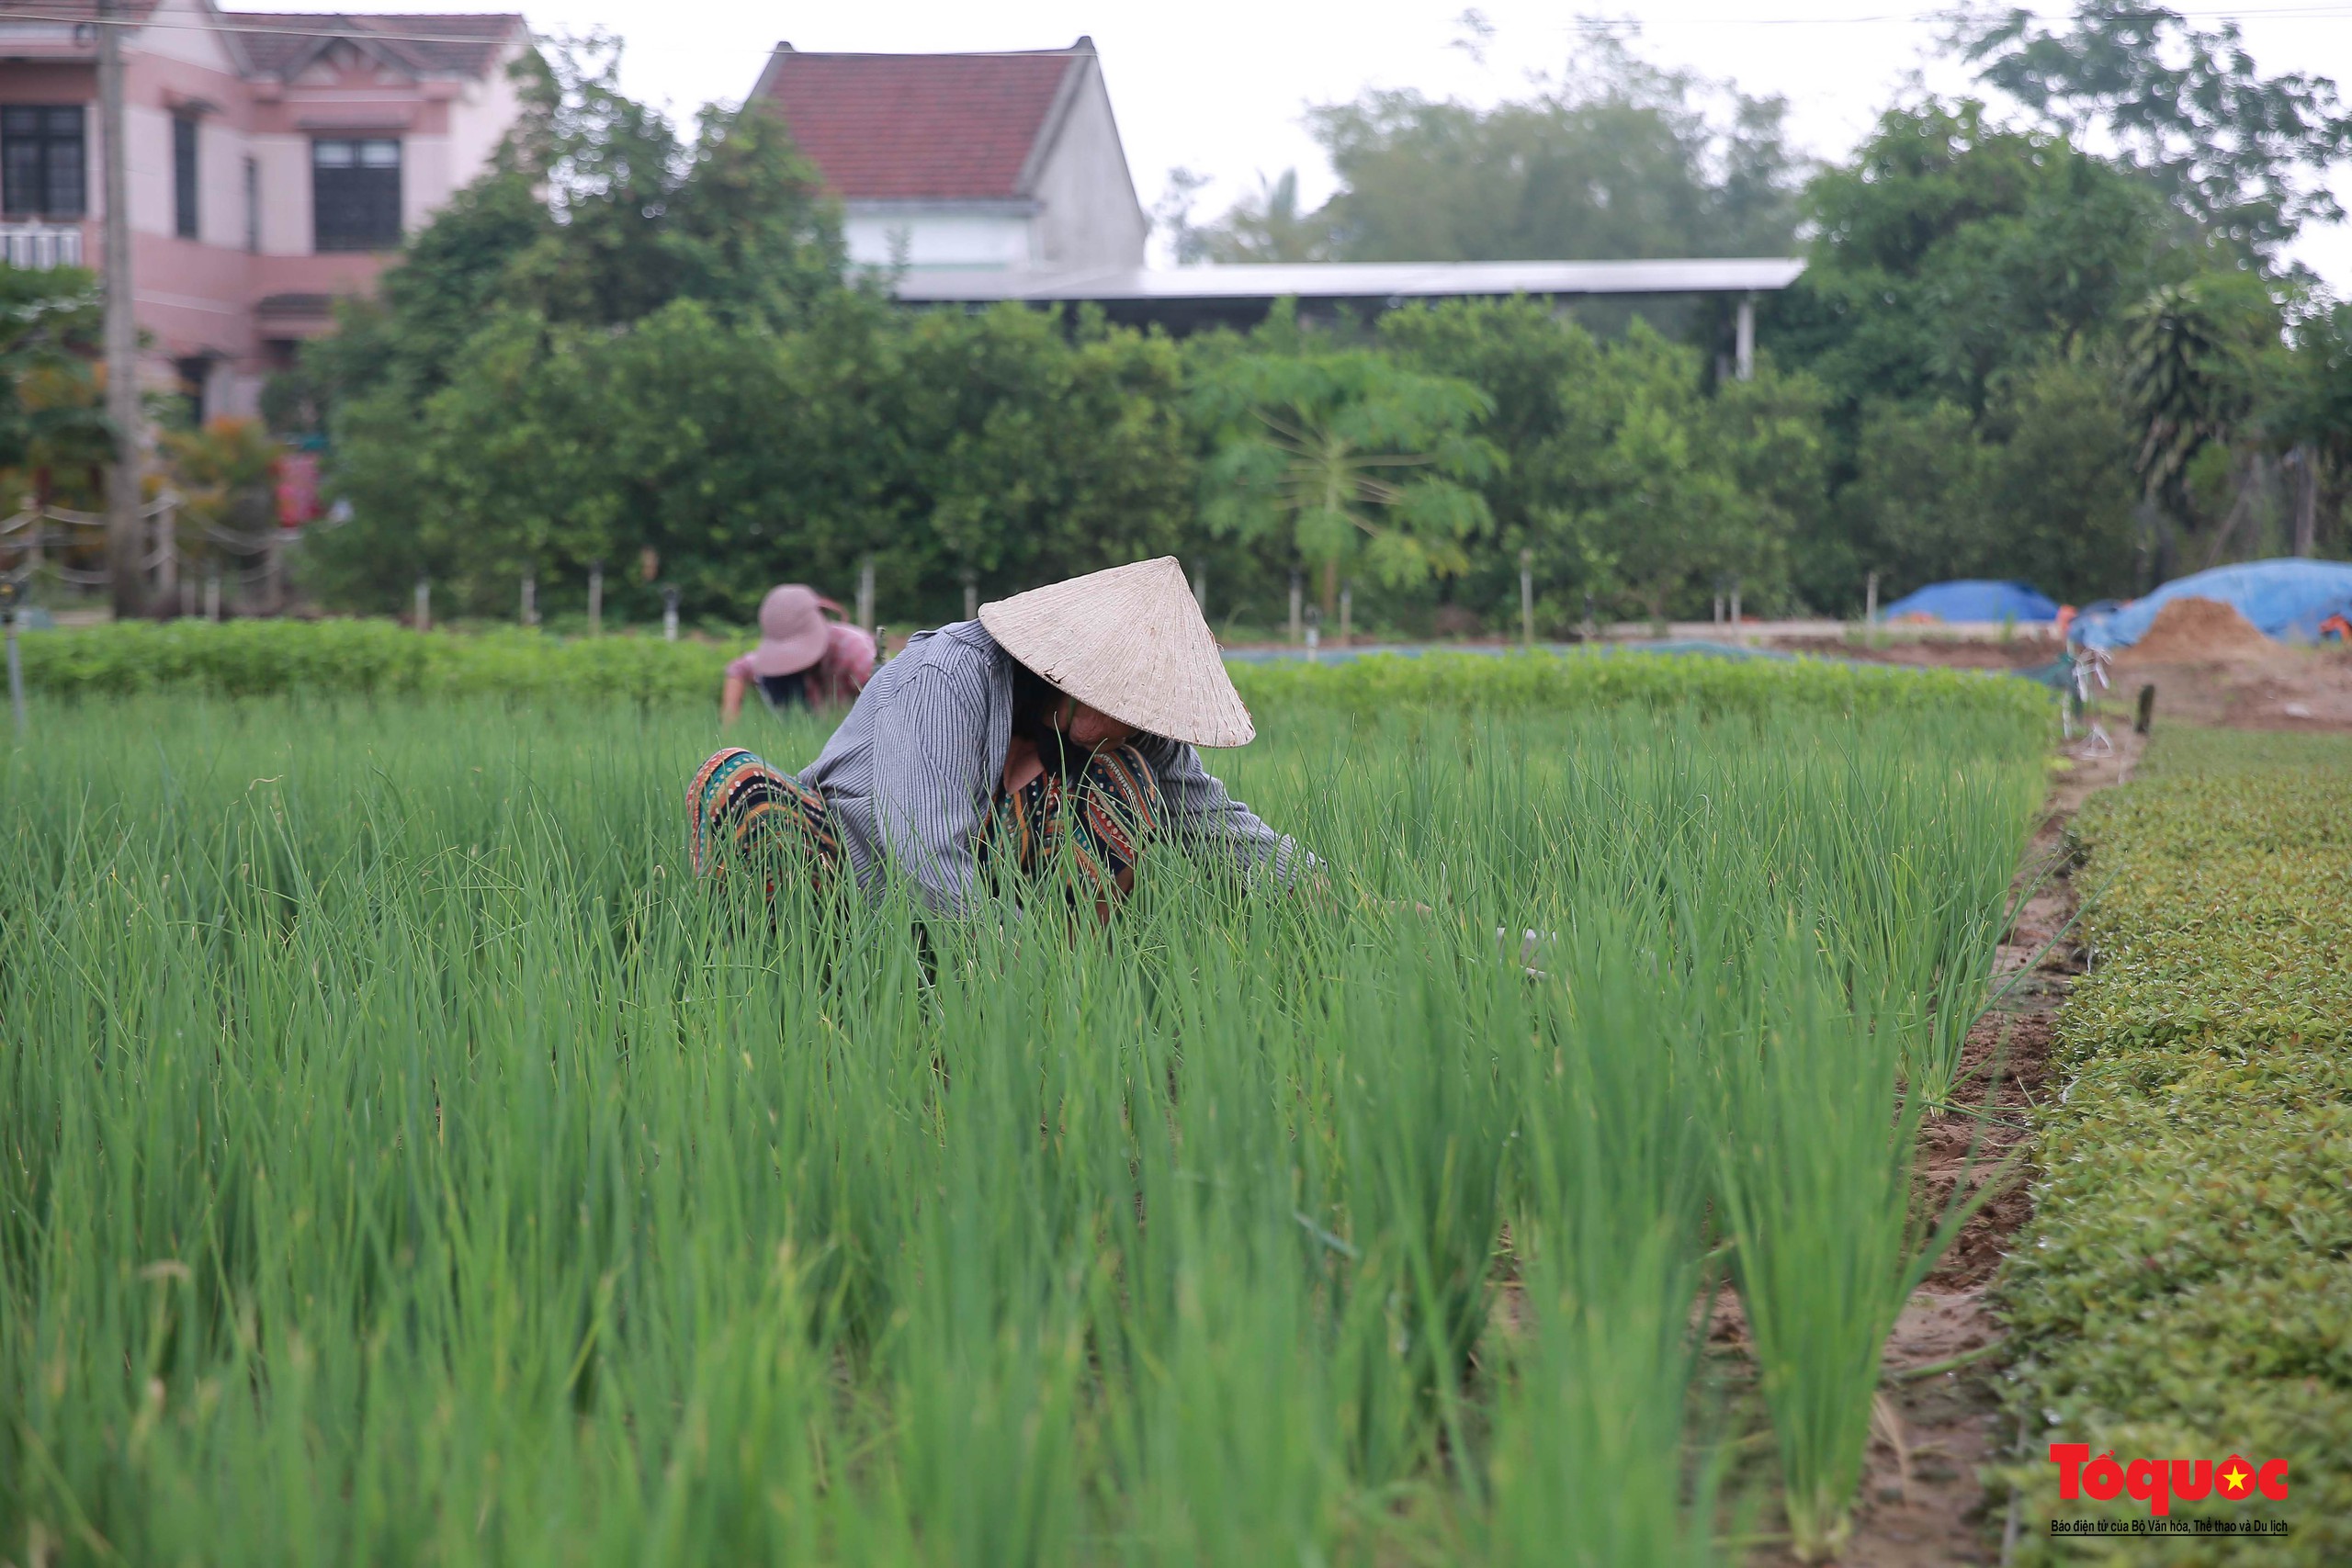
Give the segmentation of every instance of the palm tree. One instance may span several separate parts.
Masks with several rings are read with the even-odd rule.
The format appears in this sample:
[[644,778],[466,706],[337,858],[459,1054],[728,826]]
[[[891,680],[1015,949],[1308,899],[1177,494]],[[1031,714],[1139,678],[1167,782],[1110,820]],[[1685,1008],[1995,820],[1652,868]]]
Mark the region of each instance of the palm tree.
[[1301,213],[1296,172],[1293,168],[1270,184],[1261,175],[1259,192],[1236,203],[1219,221],[1199,231],[1201,254],[1208,260],[1220,263],[1264,263],[1306,262],[1328,259],[1330,247],[1330,224],[1322,212]]
[[2172,525],[2193,527],[2195,509],[2187,486],[2190,465],[2209,444],[2234,442],[2249,406],[2246,370],[2250,351],[2267,327],[2275,332],[2276,307],[2265,292],[2258,299],[2234,278],[2211,278],[2160,287],[2129,312],[2123,386],[2126,402],[2141,437],[2134,465],[2145,497],[2160,519],[2156,568],[2160,579],[2171,572]]
[[[1295,517],[1301,555],[1321,562],[1320,602],[1326,618],[1335,613],[1340,558],[1348,552],[1351,528],[1363,541],[1378,541],[1388,530],[1374,513],[1394,508],[1411,498],[1410,483],[1384,477],[1383,471],[1426,468],[1432,460],[1428,453],[1373,453],[1363,450],[1342,431],[1286,411],[1280,415],[1261,410],[1256,416],[1269,432],[1266,444],[1285,459],[1271,487],[1276,506]],[[1442,576],[1466,569],[1466,558],[1457,542],[1440,538],[1428,552],[1430,569]]]
[[1216,531],[1265,538],[1283,533],[1298,558],[1317,570],[1323,612],[1334,613],[1342,565],[1359,557],[1385,581],[1399,586],[1465,570],[1464,540],[1491,523],[1484,498],[1467,486],[1499,468],[1501,455],[1473,429],[1492,409],[1484,393],[1462,381],[1405,371],[1382,355],[1362,352],[1244,355],[1221,369],[1202,393],[1213,423],[1223,433],[1208,474],[1207,520]]

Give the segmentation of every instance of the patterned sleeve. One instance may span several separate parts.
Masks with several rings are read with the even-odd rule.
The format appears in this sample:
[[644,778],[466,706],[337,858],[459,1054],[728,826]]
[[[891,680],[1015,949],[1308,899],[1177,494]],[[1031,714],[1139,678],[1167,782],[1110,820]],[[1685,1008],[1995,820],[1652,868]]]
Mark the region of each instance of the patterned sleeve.
[[1274,886],[1287,888],[1298,875],[1319,869],[1322,863],[1288,835],[1279,833],[1229,795],[1222,782],[1207,772],[1195,747],[1156,737],[1142,737],[1136,743],[1156,773],[1175,835],[1193,851],[1222,856],[1255,881],[1262,872],[1271,874]]
[[726,667],[725,676],[731,679],[741,679],[748,682],[754,679],[752,662],[755,656],[754,652],[746,652],[729,662]]
[[914,879],[925,905],[938,914],[961,914],[969,903],[975,874],[974,840],[989,799],[986,713],[982,694],[942,665],[932,663],[905,671],[897,692],[876,710],[873,745],[874,798],[876,830],[891,862]]

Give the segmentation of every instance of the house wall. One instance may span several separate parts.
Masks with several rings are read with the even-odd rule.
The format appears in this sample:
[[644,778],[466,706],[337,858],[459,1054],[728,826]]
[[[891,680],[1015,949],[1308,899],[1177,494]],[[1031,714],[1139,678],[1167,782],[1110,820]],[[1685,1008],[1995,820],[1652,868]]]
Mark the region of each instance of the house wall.
[[848,202],[844,204],[844,239],[852,265],[888,269],[897,262],[902,240],[906,266],[912,272],[1016,270],[1036,265],[1033,229],[1036,215],[1027,202]]
[[312,247],[310,137],[291,134],[255,132],[245,139],[245,151],[257,161],[260,201],[259,222],[260,254],[265,256],[311,255]]
[[482,80],[465,83],[447,107],[447,131],[451,174],[450,183],[435,205],[477,177],[486,168],[523,108],[519,92],[509,73],[526,50],[519,41],[506,48]]
[[[256,305],[271,294],[349,294],[371,288],[388,255],[313,252],[311,147],[314,136],[355,133],[396,136],[402,141],[402,226],[412,231],[480,172],[520,107],[503,65],[523,47],[518,41],[483,81],[411,80],[356,49],[336,48],[291,83],[246,80],[197,0],[161,0],[149,25],[125,39],[125,157],[137,320],[147,343],[141,378],[162,389],[178,385],[177,364],[200,357],[213,362],[206,400],[210,412],[253,412],[268,369],[266,339],[320,330],[324,320],[260,328]],[[83,60],[0,62],[0,103],[85,105],[88,218],[82,226],[85,264],[101,264],[105,152],[95,116],[95,67]],[[198,121],[198,237],[176,235],[173,122],[187,114]],[[248,248],[247,158],[255,161],[258,189],[258,247]]]
[[1055,270],[1143,266],[1148,225],[1136,199],[1100,66],[1091,62],[1073,96],[1057,136],[1035,175],[1031,192],[1041,204],[1035,233],[1036,266]]

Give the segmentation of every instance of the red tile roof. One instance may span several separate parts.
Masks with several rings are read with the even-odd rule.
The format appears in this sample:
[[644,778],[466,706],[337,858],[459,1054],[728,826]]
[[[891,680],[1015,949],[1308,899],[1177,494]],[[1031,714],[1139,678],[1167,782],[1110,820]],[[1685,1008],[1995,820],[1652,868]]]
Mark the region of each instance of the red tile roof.
[[1006,198],[1023,196],[1022,176],[1071,76],[1094,54],[1090,42],[1070,50],[997,54],[899,55],[798,52],[780,44],[755,89],[778,103],[799,147],[820,171],[829,190],[844,198]]

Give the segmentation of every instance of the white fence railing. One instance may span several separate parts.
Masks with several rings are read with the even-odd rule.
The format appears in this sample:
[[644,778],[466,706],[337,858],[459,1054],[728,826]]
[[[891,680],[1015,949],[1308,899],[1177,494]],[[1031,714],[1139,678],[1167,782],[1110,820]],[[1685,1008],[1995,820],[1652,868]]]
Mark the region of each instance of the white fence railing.
[[48,270],[62,266],[80,266],[83,263],[83,235],[78,226],[40,223],[0,224],[0,256],[9,266],[25,270]]

